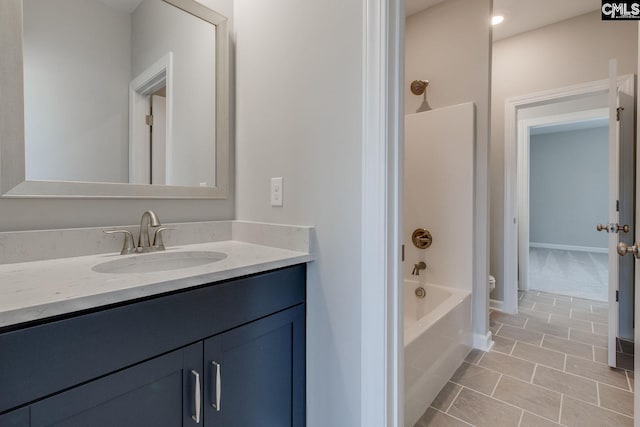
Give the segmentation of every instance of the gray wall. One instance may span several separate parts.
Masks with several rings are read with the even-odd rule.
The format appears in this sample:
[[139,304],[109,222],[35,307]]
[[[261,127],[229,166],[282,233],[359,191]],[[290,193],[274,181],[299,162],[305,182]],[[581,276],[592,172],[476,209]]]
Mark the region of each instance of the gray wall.
[[496,42],[493,46],[491,133],[491,270],[497,280],[496,298],[501,298],[503,282],[504,256],[504,120],[505,98],[608,78],[608,62],[610,58],[617,58],[619,75],[636,73],[637,63],[638,31],[636,22],[618,22],[614,25],[601,21],[600,12],[594,12]]
[[608,127],[595,128],[537,135],[532,135],[530,141],[530,242],[562,245],[607,248],[608,240],[606,233],[600,233],[595,230],[595,224],[607,222],[608,215]]
[[29,179],[105,182],[128,182],[128,91],[130,63],[130,17],[128,13],[118,11],[98,1],[74,0],[24,0],[24,49],[26,160],[26,174]]
[[[230,219],[234,218],[235,153],[234,144],[234,136],[232,131],[231,143],[230,174],[230,197],[225,200],[165,200],[143,199],[87,199],[83,200],[63,199],[10,199],[0,198],[0,231],[10,231],[120,225],[135,224],[139,223],[140,215],[147,209],[154,209],[163,222],[188,222]],[[233,0],[201,0],[200,2],[230,18],[233,26]],[[234,101],[232,92],[232,112]]]
[[[361,231],[363,110],[362,99],[364,2],[356,1],[245,0],[235,2],[237,89],[237,219],[316,226],[315,261],[308,266],[307,305],[307,413],[308,427],[343,426],[359,426],[361,405]],[[284,177],[283,207],[270,207],[270,177]]]
[[[415,112],[422,102],[422,97],[414,95],[409,91],[410,82],[415,79],[425,79],[430,81],[426,96],[432,108],[439,108],[472,101],[476,104],[475,130],[474,187],[474,274],[474,333],[486,334],[488,327],[487,309],[488,303],[487,287],[488,275],[489,229],[488,184],[489,130],[491,67],[491,30],[489,24],[492,7],[492,0],[448,0],[408,17],[406,21],[405,56],[405,114]],[[410,236],[404,235],[405,243],[410,242]]]

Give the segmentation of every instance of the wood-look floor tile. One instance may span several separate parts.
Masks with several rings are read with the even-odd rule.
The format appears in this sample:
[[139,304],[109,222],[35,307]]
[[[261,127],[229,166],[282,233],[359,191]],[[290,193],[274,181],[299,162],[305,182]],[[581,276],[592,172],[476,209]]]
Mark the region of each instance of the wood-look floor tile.
[[550,316],[550,313],[545,312],[526,309],[522,309],[518,311],[521,316],[522,316],[541,321],[546,322],[547,322]]
[[482,393],[491,394],[500,376],[499,373],[474,365],[463,363],[454,374],[451,379],[451,381]]
[[553,305],[554,299],[553,297],[542,296],[533,294],[532,293],[528,293],[523,297],[521,301],[533,301],[533,302],[545,304],[549,305]]
[[428,408],[425,413],[415,425],[414,427],[469,427],[469,424],[468,424],[450,416],[433,408]]
[[556,302],[561,301],[571,302],[572,297],[570,296],[564,295],[545,292],[544,291],[540,291],[538,292],[539,296],[548,298],[556,300]]
[[551,305],[540,303],[536,303],[532,311],[537,311],[549,313],[554,313],[566,316],[569,316],[571,311],[571,306],[561,306]]
[[525,412],[523,416],[522,420],[519,427],[559,427],[560,425],[556,423],[543,418],[536,415],[530,414],[532,413]]
[[555,324],[548,323],[544,321],[540,321],[535,319],[530,319],[527,323],[525,329],[530,330],[541,333],[555,336],[566,339],[569,337],[569,327]]
[[593,359],[593,350],[591,345],[580,343],[559,338],[546,334],[542,343],[542,347],[562,352],[591,360]]
[[488,352],[480,361],[478,365],[528,382],[531,379],[535,365],[534,363],[516,358],[497,352]]
[[579,330],[575,329],[571,329],[569,335],[569,339],[572,341],[581,342],[586,344],[593,345],[606,348],[608,344],[608,337],[606,336],[596,334],[589,332]]
[[489,321],[490,327],[490,331],[491,331],[493,335],[495,335],[503,324],[490,319],[490,323]]
[[476,349],[472,349],[467,356],[466,355],[465,361],[471,364],[477,364],[477,362],[484,354],[484,352],[480,350]]
[[568,396],[564,396],[561,418],[561,423],[569,427],[593,427],[614,426],[618,427],[633,426],[633,418],[627,417],[623,415],[592,405],[583,402],[572,398]]
[[440,410],[446,412],[449,407],[455,398],[462,387],[458,385],[451,382],[448,382],[439,393],[431,404],[435,408]]
[[608,363],[608,350],[605,348],[595,346],[593,347],[594,351],[594,354],[595,362],[606,364]]
[[600,405],[602,407],[633,417],[634,401],[634,397],[633,393],[621,390],[617,388],[609,386],[605,384],[599,383],[598,385],[599,389]]
[[475,426],[481,427],[512,426],[517,426],[521,416],[522,410],[506,404],[494,399],[468,389],[463,389],[448,412],[453,416],[463,420]]
[[517,327],[522,328],[527,320],[527,318],[523,316],[504,313],[497,311],[491,312],[491,320],[501,323]]
[[628,376],[632,392],[635,388],[634,385],[634,372],[628,371],[627,372],[627,376]]
[[576,397],[577,398],[597,405],[597,393],[596,382],[585,378],[580,377],[542,366],[538,365],[534,376],[533,383],[557,392]]
[[503,376],[500,380],[493,395],[497,399],[524,409],[542,417],[553,420],[557,420],[560,414],[561,394],[557,392],[554,392],[532,384]]
[[592,330],[591,322],[582,320],[574,319],[568,317],[555,314],[551,314],[549,319],[549,323],[564,326],[575,329],[579,329],[584,331],[591,332]]
[[571,317],[575,319],[590,321],[604,324],[608,324],[608,318],[606,315],[593,313],[589,311],[576,309],[572,309]]
[[547,366],[560,370],[564,370],[564,365],[565,355],[562,353],[544,348],[520,342],[517,342],[511,356],[517,357]]
[[603,323],[593,322],[593,332],[600,335],[608,335],[608,325]]
[[513,348],[516,342],[514,340],[500,336],[501,335],[497,335],[493,337],[494,344],[491,351],[495,351],[503,353],[509,354]]
[[498,333],[498,336],[501,336],[515,340],[524,342],[536,345],[540,345],[542,338],[543,334],[536,332],[519,328],[517,328],[507,325],[503,325],[503,326]]
[[611,368],[605,365],[598,363],[571,356],[568,356],[567,359],[565,371],[571,373],[587,378],[627,390],[628,390],[628,383],[624,370]]

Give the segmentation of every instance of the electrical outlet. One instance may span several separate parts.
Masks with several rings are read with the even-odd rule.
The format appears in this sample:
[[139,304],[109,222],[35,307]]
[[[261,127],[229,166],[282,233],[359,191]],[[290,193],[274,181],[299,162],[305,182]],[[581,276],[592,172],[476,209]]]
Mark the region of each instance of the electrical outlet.
[[283,206],[283,177],[275,177],[271,179],[271,206]]

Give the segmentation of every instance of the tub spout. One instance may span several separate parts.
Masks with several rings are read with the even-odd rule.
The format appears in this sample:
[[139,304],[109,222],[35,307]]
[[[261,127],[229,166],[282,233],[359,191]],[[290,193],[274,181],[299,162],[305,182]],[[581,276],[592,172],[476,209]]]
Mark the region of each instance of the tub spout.
[[426,268],[426,263],[421,261],[420,263],[414,264],[414,269],[413,267],[412,275],[419,276],[420,270],[425,270]]

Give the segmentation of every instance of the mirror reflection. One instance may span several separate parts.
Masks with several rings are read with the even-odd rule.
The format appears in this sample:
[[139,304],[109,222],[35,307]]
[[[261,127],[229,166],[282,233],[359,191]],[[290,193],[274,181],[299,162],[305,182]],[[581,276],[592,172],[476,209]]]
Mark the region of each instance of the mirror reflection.
[[24,0],[24,85],[26,180],[126,183],[208,187],[215,186],[216,120],[216,29],[214,25],[163,1],[154,0]]

